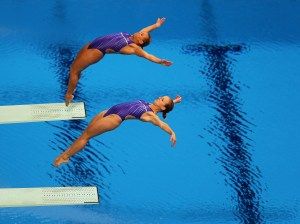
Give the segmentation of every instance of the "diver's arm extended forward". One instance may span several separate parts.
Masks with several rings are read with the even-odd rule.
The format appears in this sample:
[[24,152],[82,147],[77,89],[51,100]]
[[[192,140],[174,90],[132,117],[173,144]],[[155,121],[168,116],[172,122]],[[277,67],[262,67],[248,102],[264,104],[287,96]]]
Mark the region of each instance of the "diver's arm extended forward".
[[176,142],[176,137],[175,133],[168,124],[160,120],[158,116],[154,114],[150,113],[152,114],[147,114],[142,117],[142,120],[148,122],[149,122],[159,127],[163,130],[169,134],[170,134],[170,140],[172,144],[172,146],[175,146]]
[[151,61],[155,63],[161,64],[163,65],[168,66],[172,65],[172,62],[164,59],[161,59],[155,56],[148,53],[141,48],[142,47],[137,46],[133,46],[132,49],[133,52],[131,53],[138,55],[136,56],[142,57]]
[[158,28],[164,23],[166,19],[164,18],[158,18],[155,24],[153,24],[144,28],[139,31],[142,32],[146,32],[148,33]]

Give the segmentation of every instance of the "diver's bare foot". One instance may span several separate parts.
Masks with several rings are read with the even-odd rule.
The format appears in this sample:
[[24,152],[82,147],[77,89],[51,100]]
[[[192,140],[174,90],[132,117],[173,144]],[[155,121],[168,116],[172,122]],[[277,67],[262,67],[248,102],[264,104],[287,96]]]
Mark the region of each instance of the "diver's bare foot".
[[74,97],[74,95],[70,94],[66,94],[65,97],[65,105],[68,106],[72,101]]
[[63,155],[59,155],[61,156],[58,156],[55,160],[53,164],[54,164],[54,166],[58,167],[59,166],[64,163],[65,163],[69,162],[69,158],[67,158]]

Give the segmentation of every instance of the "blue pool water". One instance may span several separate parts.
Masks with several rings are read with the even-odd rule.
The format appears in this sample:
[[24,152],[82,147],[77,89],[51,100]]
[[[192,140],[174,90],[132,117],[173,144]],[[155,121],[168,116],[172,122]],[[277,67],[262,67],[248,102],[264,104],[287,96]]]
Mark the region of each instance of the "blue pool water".
[[[164,224],[229,223],[300,223],[299,136],[300,121],[298,116],[300,107],[299,93],[300,29],[300,1],[212,1],[206,0],[168,1],[38,1],[24,2],[15,0],[2,2],[0,9],[0,105],[62,102],[66,89],[69,67],[78,50],[87,42],[98,36],[119,31],[134,32],[155,22],[157,17],[163,16],[167,18],[165,25],[152,33],[153,43],[145,49],[150,53],[175,62],[172,67],[164,67],[134,56],[108,55],[100,62],[85,70],[76,92],[76,101],[85,101],[87,109],[87,119],[78,121],[63,121],[0,125],[0,187],[90,186],[95,185],[99,187],[100,204],[87,206],[10,208],[0,208],[0,223],[106,223],[160,223]],[[86,149],[72,158],[70,163],[55,169],[51,164],[55,157],[69,146],[80,134],[95,114],[117,103],[137,99],[151,101],[160,95],[183,96],[183,102],[170,113],[166,121],[176,131],[178,142],[174,149],[170,147],[169,136],[150,124],[134,121],[124,122],[120,128],[91,140]]]

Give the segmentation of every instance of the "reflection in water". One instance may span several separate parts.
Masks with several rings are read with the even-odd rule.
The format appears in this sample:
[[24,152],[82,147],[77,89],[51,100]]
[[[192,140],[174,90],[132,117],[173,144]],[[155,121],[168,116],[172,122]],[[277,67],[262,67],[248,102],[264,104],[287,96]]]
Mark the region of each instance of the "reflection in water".
[[61,1],[57,0],[54,2],[53,11],[53,16],[58,22],[59,23],[64,23],[66,19],[66,6],[64,1]]
[[[85,148],[84,153],[80,153],[73,157],[70,163],[64,165],[60,168],[55,170],[56,174],[49,174],[50,177],[55,179],[61,186],[76,186],[80,185],[83,186],[94,185],[99,186],[101,189],[109,187],[104,184],[103,178],[105,174],[109,174],[112,167],[107,165],[109,158],[100,152],[101,148],[107,147],[105,144],[97,140],[92,141],[96,143],[97,148],[89,144]],[[75,55],[74,53],[79,49],[74,49],[63,44],[55,44],[57,45],[52,45],[47,49],[47,53],[53,61],[53,67],[55,70],[55,76],[60,86],[60,90],[59,95],[61,100],[64,101],[64,97],[68,82],[68,75],[69,69]],[[57,155],[66,150],[80,135],[87,126],[88,122],[84,120],[73,120],[61,122],[59,125],[52,123],[47,123],[56,129],[58,131],[53,135],[55,136],[51,141],[50,147],[54,150],[58,150]],[[76,101],[81,101],[85,102],[86,106],[90,104],[90,102],[84,93],[82,85],[79,82],[75,94]],[[109,198],[109,196],[104,194],[100,198]],[[87,113],[89,113],[89,108],[86,108]],[[101,168],[98,167],[99,164]]]
[[262,223],[261,204],[260,200],[261,196],[260,172],[258,168],[254,168],[252,162],[252,156],[249,151],[251,139],[246,135],[251,131],[250,127],[251,123],[246,119],[246,113],[242,111],[240,100],[238,96],[240,88],[239,84],[234,83],[231,71],[232,63],[234,59],[230,58],[229,54],[237,54],[242,52],[246,48],[242,45],[228,45],[224,46],[200,44],[189,45],[184,48],[185,53],[192,54],[202,54],[205,56],[206,66],[203,71],[210,89],[207,99],[216,113],[213,117],[210,127],[206,130],[213,140],[207,144],[217,149],[221,154],[218,159],[221,164],[223,169],[222,173],[225,177],[225,181],[236,193],[235,199],[237,200],[237,215],[240,219],[242,223]]
[[234,198],[237,202],[237,215],[242,223],[263,223],[263,218],[261,212],[260,200],[261,196],[260,172],[258,168],[253,168],[251,154],[249,150],[251,140],[247,135],[251,130],[249,126],[251,123],[246,119],[246,115],[242,110],[240,100],[238,96],[240,88],[239,84],[234,83],[231,70],[234,59],[228,55],[239,54],[245,49],[245,45],[217,45],[218,41],[217,28],[212,6],[209,1],[203,0],[201,6],[200,14],[203,30],[209,44],[199,44],[189,45],[184,48],[185,53],[205,56],[206,66],[201,72],[205,77],[210,88],[207,96],[207,100],[215,111],[214,115],[211,122],[211,126],[204,130],[209,133],[206,133],[214,139],[207,144],[221,153],[218,159],[221,164],[223,169],[222,173],[225,177],[226,184],[230,186],[236,194]]
[[201,30],[204,35],[205,39],[206,37],[208,41],[216,41],[218,38],[216,25],[215,18],[214,16],[212,7],[209,1],[205,0],[203,0],[201,6],[201,12],[200,16],[201,18],[200,20],[202,23],[201,27],[205,28],[203,29],[205,30]]
[[[59,185],[66,186],[85,186],[94,185],[99,186],[102,191],[104,187],[106,189],[109,187],[103,183],[105,175],[109,174],[112,167],[108,164],[109,158],[100,151],[104,147],[108,148],[105,144],[97,140],[93,140],[93,144],[89,143],[85,148],[84,153],[80,153],[71,158],[71,162],[57,169],[53,169],[53,173],[49,173],[48,175],[57,181]],[[44,57],[50,58],[52,62],[51,66],[55,72],[55,77],[58,82],[60,88],[58,93],[60,101],[64,101],[64,96],[67,88],[69,75],[69,69],[75,56],[80,47],[72,45],[68,42],[50,44],[46,47],[42,46],[42,53]],[[84,120],[73,120],[56,123],[48,122],[56,131],[52,140],[51,138],[50,148],[57,151],[57,155],[66,150],[80,135],[87,126],[88,122]],[[53,15],[58,24],[63,24],[66,18],[64,4],[60,4],[60,1],[57,1],[53,10]],[[90,102],[84,93],[81,82],[76,87],[75,97],[76,101],[81,101],[85,102],[86,107],[86,111],[89,115],[89,108]],[[101,199],[111,198],[105,193],[101,195]]]

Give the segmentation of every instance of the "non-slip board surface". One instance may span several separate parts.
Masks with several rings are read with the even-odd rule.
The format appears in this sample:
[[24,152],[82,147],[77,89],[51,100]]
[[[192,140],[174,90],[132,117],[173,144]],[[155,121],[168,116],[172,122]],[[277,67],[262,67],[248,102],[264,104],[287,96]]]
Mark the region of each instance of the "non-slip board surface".
[[36,206],[64,205],[77,205],[98,204],[99,202],[97,187],[93,186],[89,187],[55,187],[33,188],[0,188],[0,207],[13,207]]
[[2,124],[28,122],[48,121],[59,120],[84,119],[86,116],[84,102],[79,102],[77,103],[71,103],[68,107],[63,103],[34,104],[26,105],[0,106],[0,124]]

